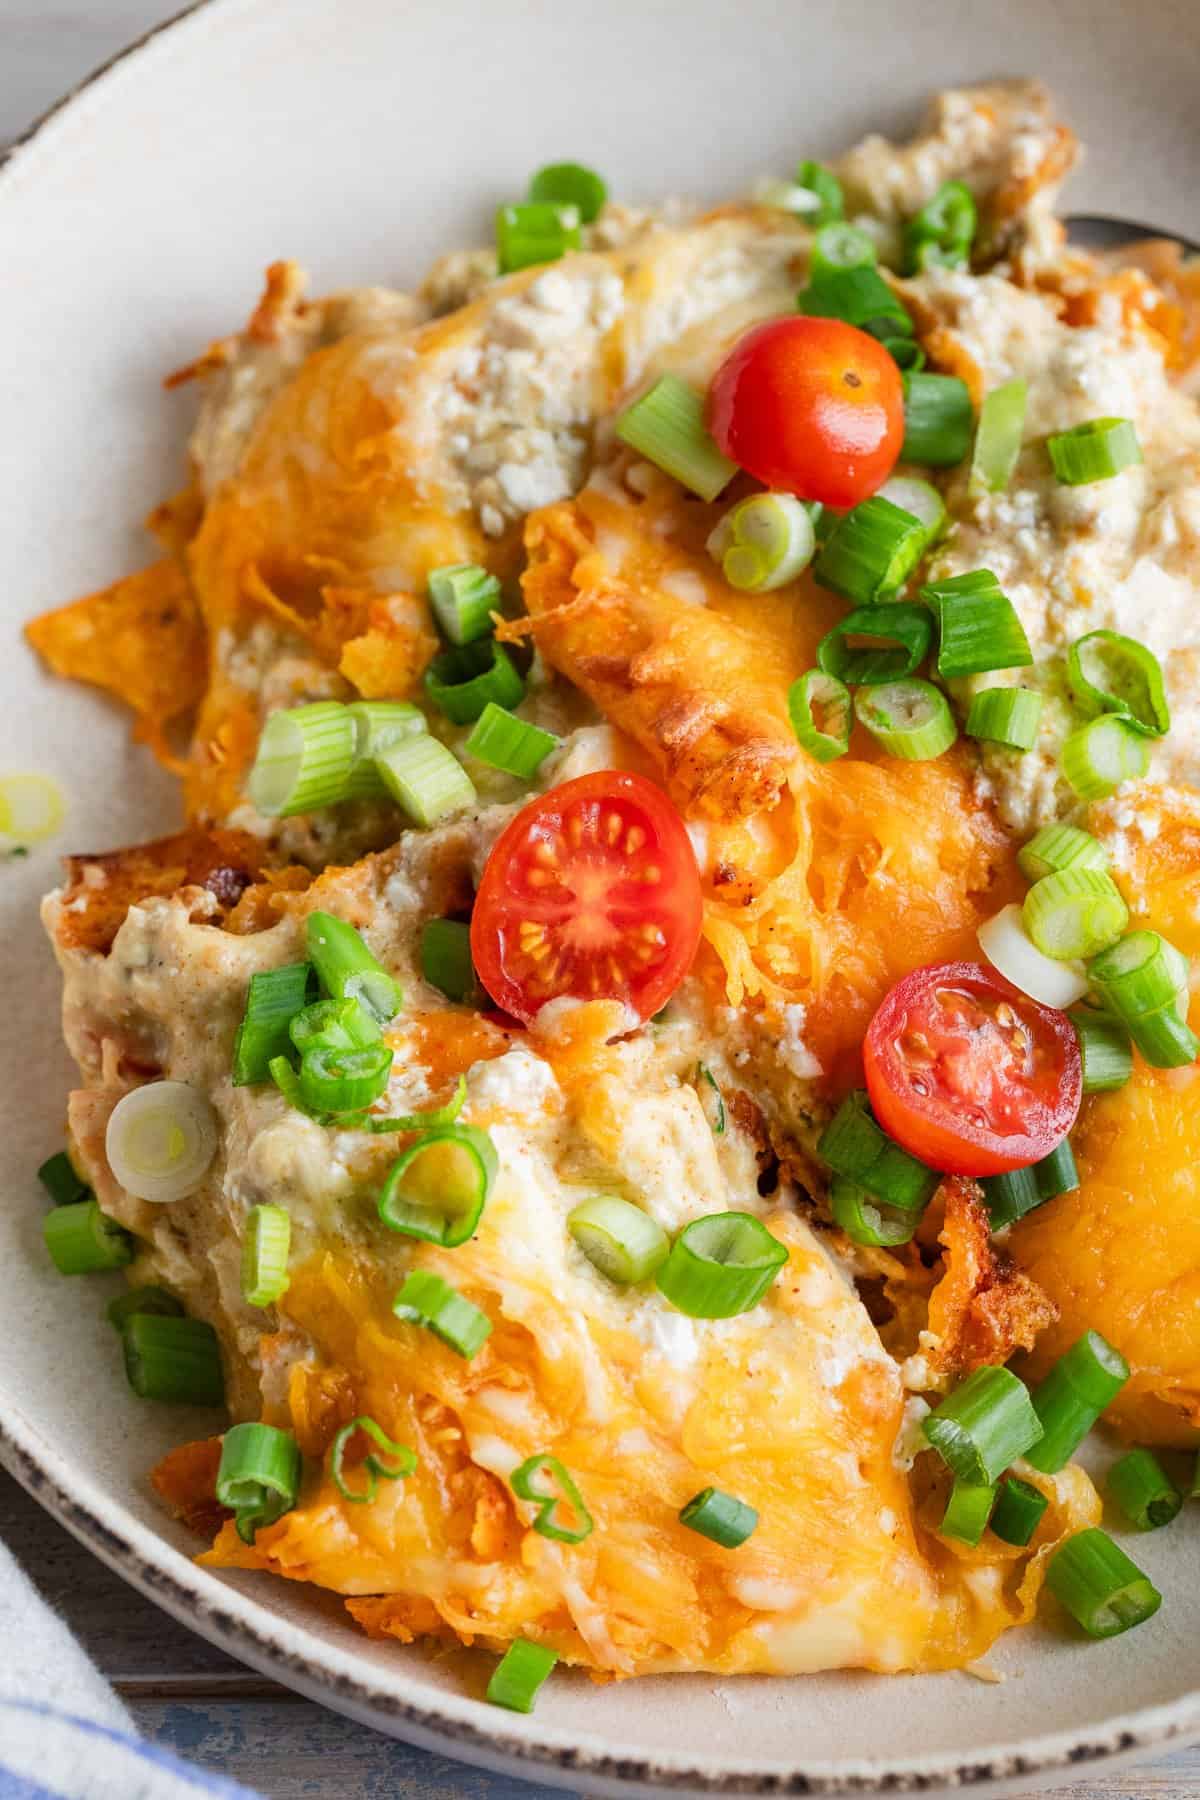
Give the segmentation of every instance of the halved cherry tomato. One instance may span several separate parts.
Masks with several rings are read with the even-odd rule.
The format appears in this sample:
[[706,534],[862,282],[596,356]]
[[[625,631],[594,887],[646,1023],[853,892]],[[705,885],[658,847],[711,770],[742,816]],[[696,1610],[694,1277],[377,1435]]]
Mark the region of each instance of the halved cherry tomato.
[[700,879],[692,846],[679,815],[661,790],[638,774],[605,771],[574,779],[529,802],[505,829],[488,858],[476,898],[471,925],[471,951],[480,980],[498,1006],[527,1023],[547,1001],[565,995],[583,999],[620,999],[645,1018],[660,1009],[688,971],[699,941],[701,918]]
[[899,456],[904,436],[903,388],[897,363],[878,341],[861,330],[837,320],[796,315],[767,322],[747,332],[719,368],[709,389],[708,426],[720,450],[771,490],[791,492],[842,510],[870,496],[888,478]]
[[909,1152],[936,1170],[977,1177],[1005,1172],[1041,1160],[1065,1137],[1075,1122],[1082,1096],[1082,1066],[1075,1032],[1065,1013],[1037,1003],[981,965],[959,961],[915,970],[890,990],[872,1020],[864,1046],[865,1071],[872,1107],[879,1124]]

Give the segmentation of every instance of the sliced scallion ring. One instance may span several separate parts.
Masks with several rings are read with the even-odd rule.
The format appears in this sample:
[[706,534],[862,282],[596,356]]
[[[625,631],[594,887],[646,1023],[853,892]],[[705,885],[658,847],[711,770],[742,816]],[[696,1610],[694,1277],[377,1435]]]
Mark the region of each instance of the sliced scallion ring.
[[1025,929],[1020,905],[1012,902],[979,928],[978,941],[986,957],[1009,982],[1042,1004],[1063,1009],[1075,1003],[1087,992],[1088,979],[1082,970],[1046,956],[1034,945]]
[[669,1253],[669,1241],[661,1226],[648,1214],[633,1203],[614,1196],[598,1196],[584,1202],[572,1211],[567,1221],[571,1236],[593,1266],[614,1284],[625,1286],[645,1280],[659,1269]]
[[1042,1438],[1042,1427],[1026,1386],[1005,1367],[985,1366],[974,1370],[921,1424],[925,1436],[960,1481],[977,1486],[987,1486],[997,1481],[1008,1465],[1027,1452]]
[[314,972],[310,963],[302,962],[255,973],[249,981],[244,1012],[236,1034],[231,1075],[234,1086],[265,1082],[269,1077],[269,1063],[274,1056],[287,1053],[291,1021],[304,1008],[311,986],[315,992]]
[[427,721],[419,708],[409,702],[377,701],[352,702],[346,709],[355,730],[355,759],[346,784],[343,798],[382,797],[385,791],[376,760],[387,748],[404,738],[427,732]]
[[758,1511],[747,1503],[710,1486],[695,1494],[679,1512],[679,1523],[727,1549],[737,1548],[749,1538],[757,1528],[759,1521]]
[[493,701],[489,700],[464,746],[464,752],[489,766],[530,781],[551,751],[558,747],[559,740],[551,733],[515,715]]
[[526,1459],[510,1476],[510,1485],[515,1495],[538,1508],[532,1527],[538,1534],[553,1541],[573,1545],[583,1542],[594,1530],[594,1521],[572,1476],[558,1459],[546,1453],[538,1453]]
[[1063,744],[1060,754],[1060,768],[1069,785],[1082,800],[1091,801],[1109,796],[1126,781],[1142,779],[1149,769],[1150,753],[1148,741],[1129,720],[1114,714],[1104,714],[1072,733]]
[[475,1127],[457,1124],[428,1129],[392,1166],[379,1196],[378,1212],[381,1222],[391,1230],[452,1248],[467,1241],[476,1229],[498,1167],[497,1153],[487,1133]]
[[1157,932],[1142,929],[1126,935],[1096,956],[1088,968],[1088,976],[1107,1011],[1117,1017],[1128,1031],[1144,1059],[1154,1067],[1180,1067],[1194,1062],[1200,1052],[1200,1042],[1189,1028],[1180,1001],[1180,954]]
[[757,494],[737,504],[721,519],[708,539],[707,550],[720,565],[728,583],[741,591],[758,592],[772,591],[795,579],[810,563],[817,547],[812,518],[804,503],[791,494]]
[[532,1713],[538,1692],[554,1668],[558,1659],[555,1652],[544,1646],[518,1637],[511,1643],[493,1672],[485,1691],[488,1702],[524,1714]]
[[194,1191],[203,1179],[216,1153],[218,1135],[215,1115],[207,1098],[197,1089],[179,1081],[162,1080],[141,1086],[125,1094],[113,1109],[106,1130],[106,1157],[116,1179],[131,1195],[154,1203],[169,1204]]
[[[901,601],[856,607],[820,641],[817,651],[818,666],[827,674],[850,686],[878,686],[911,676],[927,655],[932,641],[933,619],[926,607]],[[866,645],[851,643],[851,639],[869,639]]]
[[840,518],[817,556],[813,572],[819,584],[841,594],[859,607],[893,594],[911,574],[923,554],[927,541],[923,521],[877,494]]
[[905,436],[901,453],[903,461],[931,467],[950,467],[962,462],[970,450],[974,424],[970,393],[965,382],[958,377],[913,370],[904,377],[904,403]]
[[1182,1509],[1183,1497],[1154,1452],[1144,1448],[1136,1448],[1123,1455],[1109,1470],[1106,1493],[1135,1528],[1143,1531],[1157,1529],[1170,1523]]
[[797,297],[798,310],[809,316],[837,318],[881,339],[912,337],[913,321],[902,303],[876,267],[861,264],[840,269],[827,269],[819,279],[813,279]]
[[866,1091],[858,1088],[847,1095],[817,1141],[817,1153],[835,1173],[863,1188],[871,1197],[903,1212],[919,1216],[933,1195],[942,1177],[890,1140],[872,1116]]
[[1049,1559],[1046,1568],[1046,1586],[1090,1637],[1106,1638],[1118,1635],[1152,1617],[1162,1604],[1162,1596],[1145,1575],[1103,1530],[1090,1527],[1065,1540]]
[[303,1464],[299,1447],[293,1434],[266,1424],[248,1422],[235,1425],[225,1432],[215,1490],[218,1503],[234,1511],[238,1535],[247,1543],[254,1543],[257,1530],[272,1524],[296,1505]]
[[972,698],[965,727],[966,735],[981,741],[996,743],[1021,752],[1028,751],[1036,743],[1044,701],[1041,692],[1020,687],[998,687],[981,690]]
[[894,1247],[910,1241],[920,1221],[919,1213],[902,1211],[880,1201],[855,1181],[841,1175],[835,1175],[830,1185],[829,1196],[831,1213],[835,1222],[853,1242],[865,1245]]
[[460,1004],[474,1003],[480,991],[470,946],[470,925],[464,921],[449,919],[430,919],[422,927],[420,941],[421,970],[424,980],[453,1002]]
[[906,760],[929,760],[940,755],[955,742],[957,730],[945,695],[928,681],[910,678],[861,689],[855,697],[855,716],[888,753]]
[[1069,649],[1067,668],[1068,682],[1079,708],[1088,715],[1115,714],[1125,719],[1133,730],[1150,737],[1162,736],[1170,729],[1170,716],[1162,670],[1157,657],[1139,641],[1111,630],[1096,630],[1078,639]]
[[[429,827],[446,817],[476,805],[476,791],[465,769],[446,746],[432,736],[422,735],[389,745],[377,755],[376,765],[385,788],[414,825]],[[489,701],[483,697],[479,710],[483,711]]]
[[801,746],[819,762],[826,763],[848,752],[853,719],[852,700],[848,689],[842,681],[820,669],[811,669],[800,677],[789,689],[788,700],[789,716],[797,739]]
[[273,1305],[285,1292],[289,1284],[288,1267],[291,1236],[291,1217],[284,1208],[271,1204],[256,1204],[247,1214],[242,1243],[241,1282],[242,1299],[249,1305],[262,1308]]
[[907,221],[904,232],[903,251],[904,273],[911,275],[933,267],[959,268],[967,266],[978,223],[976,202],[970,189],[959,179],[944,181],[927,203]]
[[938,616],[940,638],[937,662],[938,674],[945,680],[968,675],[1032,665],[1034,658],[1018,614],[991,571],[982,568],[922,587],[921,598]]
[[120,1332],[126,1377],[133,1392],[141,1398],[172,1404],[220,1406],[225,1398],[224,1381],[219,1344],[213,1327],[200,1319],[139,1311],[125,1318]]
[[1043,1430],[1037,1441],[1024,1452],[1031,1465],[1043,1473],[1055,1474],[1065,1466],[1101,1415],[1129,1379],[1130,1370],[1122,1354],[1096,1331],[1088,1331],[1057,1361],[1033,1393],[1032,1404]]
[[288,1032],[292,1045],[302,1055],[314,1047],[342,1050],[357,1050],[370,1048],[382,1042],[382,1032],[373,1014],[356,999],[347,997],[343,999],[319,1001],[303,1008],[289,1023]]
[[816,226],[821,227],[844,217],[844,198],[841,184],[831,168],[811,159],[805,159],[799,165],[795,177],[797,185],[814,195],[818,203],[818,209],[811,222]]
[[[503,646],[488,636],[457,647],[434,658],[424,676],[424,684],[431,701],[456,724],[475,723],[490,700],[507,708],[515,707],[523,698],[525,687],[523,679]],[[438,741],[420,739],[422,745]],[[382,771],[386,781],[386,762]]]
[[1132,1075],[1132,1051],[1129,1031],[1116,1017],[1083,1007],[1070,1015],[1079,1045],[1083,1070],[1083,1089],[1085,1093],[1116,1090],[1125,1085]]
[[299,1072],[299,1090],[306,1109],[315,1114],[354,1113],[370,1107],[387,1087],[394,1057],[393,1049],[382,1043],[362,1049],[349,1049],[316,1042],[307,1047],[302,1057]]
[[1047,875],[1071,868],[1093,869],[1108,873],[1111,864],[1108,852],[1095,837],[1077,827],[1065,824],[1051,824],[1041,829],[1018,853],[1018,863],[1022,872],[1031,883]]
[[498,270],[501,275],[560,259],[565,253],[581,247],[580,214],[574,205],[531,202],[498,207],[496,215],[495,230]]
[[43,1217],[43,1235],[46,1248],[58,1272],[68,1276],[106,1271],[127,1265],[133,1258],[134,1242],[130,1234],[105,1215],[94,1198],[56,1205]]
[[393,1313],[400,1320],[417,1324],[429,1330],[449,1348],[466,1360],[474,1359],[493,1330],[492,1323],[486,1313],[432,1270],[416,1269],[408,1275],[393,1305]]
[[1049,1155],[1036,1164],[982,1179],[982,1187],[992,1229],[997,1232],[1060,1194],[1074,1191],[1080,1186],[1077,1166],[1068,1140],[1064,1139]]
[[92,1198],[92,1191],[79,1175],[66,1151],[59,1151],[44,1161],[37,1171],[37,1178],[42,1183],[55,1206],[61,1206]]
[[947,521],[947,510],[942,496],[932,484],[917,477],[893,476],[878,490],[879,495],[895,506],[917,518],[925,531],[926,549],[941,536]]
[[1072,868],[1045,876],[1034,884],[1027,894],[1022,911],[1023,924],[1031,940],[1042,953],[1062,962],[1095,956],[1119,937],[1129,923],[1129,909],[1109,874],[1099,870]]
[[972,1546],[978,1545],[988,1524],[996,1498],[997,1488],[993,1485],[974,1485],[956,1479],[950,1491],[939,1528],[940,1536],[960,1541]]
[[1131,420],[1118,417],[1105,417],[1091,420],[1061,433],[1050,435],[1046,441],[1048,453],[1058,482],[1068,485],[1084,485],[1112,478],[1129,466],[1142,463],[1143,458],[1136,428]]
[[702,1217],[688,1225],[674,1241],[669,1256],[657,1272],[657,1285],[671,1306],[693,1318],[727,1318],[749,1311],[759,1303],[787,1260],[788,1250],[753,1214],[731,1211]]
[[991,1531],[1002,1541],[1022,1548],[1029,1544],[1049,1504],[1047,1497],[1031,1484],[1017,1477],[1009,1476],[1000,1483],[996,1502],[990,1521]]
[[451,643],[461,646],[491,632],[492,626],[491,613],[500,608],[502,596],[499,580],[478,565],[470,564],[441,565],[428,575],[428,590],[431,607],[444,634]]
[[315,909],[306,919],[306,941],[309,957],[327,994],[334,999],[352,999],[360,1001],[381,1025],[390,1021],[400,1009],[403,997],[399,983],[382,967],[359,932],[346,921],[325,911]]
[[644,394],[622,413],[616,423],[616,435],[636,452],[708,502],[715,500],[737,473],[737,466],[721,454],[706,427],[704,398],[696,389],[677,375],[665,374]]
[[973,492],[1001,492],[1007,488],[1020,453],[1027,402],[1027,383],[1018,376],[987,392],[981,406],[975,440],[969,486]]
[[588,167],[575,162],[564,162],[543,166],[530,179],[527,200],[533,203],[575,207],[581,224],[589,224],[595,221],[607,201],[608,193],[606,183],[598,173]]
[[[331,1443],[328,1461],[329,1476],[343,1499],[356,1504],[366,1504],[375,1500],[380,1479],[392,1480],[403,1479],[415,1473],[419,1461],[413,1450],[387,1436],[374,1418],[362,1414],[341,1427]],[[375,1447],[366,1454],[360,1466],[366,1474],[362,1488],[350,1486],[346,1478],[345,1457],[352,1439],[361,1432]]]
[[859,267],[875,267],[877,260],[876,246],[870,236],[857,226],[841,221],[829,223],[817,230],[811,250],[809,275],[811,283],[818,284],[832,274]]
[[256,757],[248,779],[248,793],[255,810],[267,817],[289,817],[319,810],[344,798],[355,758],[355,727],[346,707],[335,701],[322,701],[270,714],[261,732]]

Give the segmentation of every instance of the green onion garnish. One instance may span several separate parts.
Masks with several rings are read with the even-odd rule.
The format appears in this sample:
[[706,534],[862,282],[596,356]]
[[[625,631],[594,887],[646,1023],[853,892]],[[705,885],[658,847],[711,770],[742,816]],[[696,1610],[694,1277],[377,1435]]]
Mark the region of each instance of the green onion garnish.
[[582,224],[590,224],[596,219],[607,201],[608,193],[606,184],[600,175],[586,166],[573,162],[563,162],[544,166],[537,171],[530,180],[527,197],[532,203],[574,207]]
[[[350,1421],[339,1430],[331,1444],[328,1463],[329,1475],[342,1498],[353,1503],[369,1503],[375,1500],[380,1479],[393,1480],[406,1478],[414,1473],[418,1465],[417,1456],[410,1447],[397,1443],[385,1434],[377,1422],[371,1416],[361,1415]],[[361,1431],[382,1454],[370,1450],[360,1465],[365,1472],[365,1486],[360,1489],[350,1487],[345,1476],[344,1461],[351,1439]]]
[[715,500],[737,472],[737,466],[722,455],[706,429],[704,399],[696,389],[676,375],[666,374],[620,415],[615,425],[618,437],[652,464],[666,472],[707,502]]
[[963,268],[968,265],[978,222],[977,207],[971,190],[960,180],[944,181],[931,199],[906,223],[903,240],[903,265],[905,274],[912,275],[934,267]]
[[361,1002],[381,1024],[389,1022],[400,1009],[403,997],[400,986],[377,961],[359,932],[347,922],[327,912],[318,910],[307,915],[306,940],[308,953],[326,993],[333,999],[355,999]]
[[820,550],[813,569],[817,583],[842,595],[860,607],[895,593],[917,565],[927,544],[926,530],[921,520],[877,494],[840,518]]
[[840,269],[828,268],[797,295],[797,307],[808,316],[836,318],[863,330],[883,341],[912,338],[914,329],[912,320],[901,301],[875,267],[861,264]]
[[387,1087],[394,1057],[393,1049],[383,1043],[359,1051],[314,1043],[304,1052],[299,1069],[299,1091],[305,1108],[311,1112],[334,1114],[356,1112],[369,1108]]
[[880,335],[879,340],[897,364],[901,371],[919,371],[925,367],[926,359],[924,349],[912,338]]
[[1012,902],[978,928],[978,941],[987,958],[1009,982],[1044,1005],[1062,1009],[1074,1004],[1087,992],[1087,979],[1077,970],[1043,955],[1032,943],[1025,930],[1020,906]]
[[970,487],[973,492],[1000,492],[1007,488],[1020,453],[1027,400],[1027,383],[1018,376],[993,389],[985,396],[980,411],[972,460]]
[[1107,1495],[1134,1526],[1143,1531],[1158,1529],[1170,1523],[1182,1509],[1183,1497],[1157,1457],[1148,1449],[1136,1448],[1123,1455],[1110,1469],[1106,1486]]
[[558,1659],[556,1653],[543,1646],[518,1637],[508,1648],[489,1680],[486,1696],[489,1702],[513,1711],[527,1714],[532,1713],[538,1692],[554,1668]]
[[1061,1193],[1076,1191],[1079,1185],[1078,1171],[1069,1141],[1065,1139],[1039,1163],[982,1179],[982,1186],[992,1229],[997,1232]]
[[303,962],[257,973],[250,977],[244,1012],[235,1037],[232,1071],[232,1085],[257,1084],[268,1080],[270,1059],[288,1051],[290,1022],[304,1006],[314,975],[311,963]]
[[301,1092],[298,1073],[287,1056],[281,1055],[271,1059],[269,1070],[272,1079],[290,1107],[305,1114],[309,1110]]
[[817,230],[812,246],[809,271],[810,281],[816,286],[832,275],[838,275],[845,270],[864,266],[873,268],[877,261],[876,247],[870,236],[858,226],[839,221],[830,223]]
[[830,1185],[829,1195],[830,1209],[834,1221],[854,1243],[873,1246],[892,1247],[911,1241],[920,1220],[920,1213],[902,1210],[880,1202],[857,1182],[843,1175],[835,1175]]
[[526,780],[532,779],[549,753],[558,747],[559,740],[551,733],[515,715],[493,701],[489,700],[464,745],[465,753],[490,766]]
[[1030,882],[1035,882],[1047,875],[1072,868],[1094,869],[1107,873],[1110,867],[1110,859],[1104,846],[1092,835],[1074,826],[1063,824],[1051,824],[1041,829],[1018,853],[1018,863],[1022,872]]
[[959,1480],[979,1487],[994,1484],[1010,1463],[1027,1452],[1042,1437],[1042,1427],[1025,1385],[1004,1367],[987,1366],[976,1369],[922,1422],[923,1433]]
[[981,690],[972,698],[965,727],[966,735],[982,741],[997,743],[1022,752],[1032,748],[1037,739],[1043,705],[1043,696],[1040,692],[1020,687],[997,687]]
[[125,1370],[131,1389],[140,1397],[169,1403],[218,1406],[224,1403],[224,1379],[217,1337],[210,1324],[197,1319],[138,1311],[125,1319],[121,1332]]
[[254,764],[248,779],[248,794],[257,812],[269,817],[287,817],[312,812],[342,800],[355,758],[355,727],[345,707],[336,701],[323,701],[272,713],[261,731]]
[[484,1312],[440,1276],[426,1269],[417,1269],[409,1274],[393,1304],[393,1313],[400,1320],[418,1324],[431,1331],[452,1350],[467,1360],[473,1359],[492,1332],[492,1322]]
[[105,1215],[95,1199],[57,1205],[43,1217],[43,1234],[46,1247],[58,1272],[63,1275],[75,1275],[112,1270],[128,1264],[135,1253],[131,1235]]
[[743,1212],[730,1211],[699,1218],[680,1231],[666,1260],[656,1273],[657,1286],[673,1307],[693,1318],[727,1318],[747,1312],[759,1303],[787,1260],[788,1250],[754,1215]]
[[37,1177],[42,1183],[55,1206],[62,1206],[80,1202],[91,1197],[91,1190],[77,1173],[67,1153],[60,1150],[45,1161],[37,1170]]
[[1131,420],[1115,417],[1093,419],[1061,433],[1051,435],[1046,439],[1048,453],[1058,482],[1069,485],[1081,485],[1112,478],[1128,466],[1141,464],[1143,457],[1136,429]]
[[475,564],[443,565],[431,571],[428,578],[428,590],[431,607],[444,635],[455,645],[461,646],[491,632],[492,628],[491,612],[500,608],[502,599],[500,581],[494,576]]
[[788,695],[789,716],[797,739],[801,746],[819,762],[825,763],[848,752],[853,717],[851,695],[843,682],[819,669],[811,669],[791,685]]
[[1023,626],[1010,600],[1003,593],[992,571],[980,569],[922,587],[921,597],[939,618],[940,639],[937,663],[939,675],[944,679],[1031,665],[1034,660]]
[[245,1422],[232,1426],[224,1435],[215,1492],[218,1503],[234,1512],[237,1534],[247,1543],[253,1544],[257,1530],[274,1523],[295,1506],[302,1474],[302,1458],[297,1442],[290,1432],[262,1423]]
[[1049,1504],[1047,1497],[1031,1484],[1015,1476],[1008,1476],[1001,1482],[990,1522],[992,1532],[1004,1542],[1021,1548],[1029,1544]]
[[461,1113],[466,1097],[466,1077],[460,1074],[452,1100],[443,1106],[408,1115],[384,1116],[366,1113],[343,1115],[336,1120],[338,1128],[368,1131],[374,1134],[406,1134],[422,1132],[454,1123]]
[[906,760],[928,760],[939,756],[956,741],[957,730],[945,695],[928,681],[911,678],[861,690],[855,697],[855,716],[888,753]]
[[709,554],[719,563],[728,583],[741,591],[757,592],[772,591],[795,579],[811,562],[816,545],[813,521],[806,504],[790,494],[757,494],[737,504],[724,515],[706,541]]
[[[914,673],[928,653],[932,639],[932,619],[927,607],[901,602],[886,602],[854,608],[820,641],[816,654],[821,670],[851,686],[874,686],[901,679]],[[867,639],[866,645],[851,641]]]
[[148,1285],[129,1290],[110,1301],[106,1309],[106,1317],[118,1332],[122,1331],[127,1320],[135,1314],[145,1312],[166,1316],[182,1317],[185,1309],[177,1298],[162,1287]]
[[1067,667],[1068,681],[1077,703],[1084,714],[1116,714],[1127,720],[1132,729],[1148,736],[1162,736],[1170,729],[1170,715],[1161,666],[1156,656],[1137,640],[1113,631],[1099,630],[1086,634],[1070,647]]
[[847,1095],[817,1141],[817,1153],[835,1173],[856,1182],[870,1194],[905,1212],[920,1214],[931,1198],[942,1178],[888,1138],[871,1115],[866,1091],[858,1088]]
[[819,228],[844,217],[844,198],[840,182],[832,170],[825,165],[807,158],[799,164],[796,174],[796,184],[816,196],[819,206],[818,210],[810,216],[810,223]]
[[1150,754],[1146,738],[1127,719],[1107,713],[1077,730],[1066,739],[1060,753],[1060,767],[1069,784],[1081,799],[1089,801],[1110,796],[1124,781],[1143,778],[1149,766]]
[[659,1269],[669,1254],[669,1239],[657,1221],[635,1204],[616,1196],[598,1196],[584,1202],[570,1213],[567,1223],[571,1236],[592,1265],[612,1283],[624,1286],[643,1281]]
[[538,1506],[533,1528],[539,1535],[554,1541],[573,1545],[583,1542],[594,1530],[594,1522],[571,1475],[558,1459],[545,1452],[530,1457],[512,1472],[510,1479],[511,1490],[520,1498]]
[[947,509],[940,493],[932,484],[917,477],[893,476],[878,491],[878,495],[918,519],[924,529],[926,549],[941,536],[947,520]]
[[374,1015],[355,998],[348,997],[340,1000],[323,1000],[304,1007],[290,1022],[288,1032],[291,1043],[302,1055],[312,1048],[359,1050],[373,1047],[382,1043],[382,1033]]
[[679,1512],[679,1521],[683,1526],[726,1548],[737,1548],[753,1534],[759,1522],[759,1515],[754,1507],[711,1486],[698,1492]]
[[912,370],[904,376],[905,436],[901,454],[904,461],[935,467],[948,467],[962,462],[971,448],[974,420],[969,391],[964,381],[957,377]]
[[1124,1357],[1096,1331],[1088,1331],[1057,1361],[1032,1395],[1033,1407],[1043,1427],[1042,1439],[1026,1452],[1029,1463],[1044,1473],[1057,1473],[1068,1462],[1101,1415],[1130,1377]]
[[498,271],[502,275],[560,259],[565,253],[581,247],[580,216],[576,206],[544,203],[525,203],[498,207],[496,215],[495,230]]
[[693,1076],[693,1083],[702,1107],[715,1137],[723,1136],[726,1131],[726,1107],[719,1084],[706,1064],[699,1062]]
[[455,1124],[429,1129],[393,1163],[378,1199],[378,1217],[390,1230],[452,1248],[467,1241],[475,1232],[498,1167],[497,1155],[488,1133],[472,1126]]
[[1125,1085],[1132,1075],[1132,1053],[1129,1032],[1117,1018],[1091,1009],[1081,1009],[1069,1014],[1079,1045],[1083,1071],[1083,1089],[1084,1093],[1115,1090]]
[[1091,1638],[1113,1637],[1150,1618],[1160,1608],[1162,1596],[1148,1579],[1105,1532],[1091,1527],[1066,1540],[1048,1561],[1045,1584]]
[[1111,877],[1100,870],[1075,867],[1047,875],[1033,885],[1026,896],[1022,913],[1024,926],[1032,942],[1044,954],[1061,961],[1090,958],[1114,942],[1129,923],[1129,909]]
[[241,1286],[243,1300],[254,1307],[268,1307],[280,1298],[289,1284],[288,1268],[291,1234],[291,1217],[284,1208],[271,1204],[255,1204],[247,1214],[242,1243]]
[[1099,994],[1106,1011],[1116,1016],[1128,1031],[1145,1060],[1155,1067],[1178,1067],[1193,1062],[1200,1053],[1200,1043],[1188,1027],[1180,1002],[1180,953],[1156,932],[1138,929],[1097,955],[1088,968],[1088,977]]
[[[467,772],[444,744],[432,736],[422,735],[386,747],[375,760],[384,787],[415,825],[429,827],[447,816],[475,805],[477,795]],[[505,658],[505,663],[518,683],[521,679]],[[486,694],[478,700],[480,712],[487,703]],[[478,688],[478,682],[468,681],[463,688]],[[477,646],[468,646],[458,655],[464,655]],[[506,685],[507,677],[500,677],[500,683]],[[504,654],[496,647],[496,656]]]
[[988,1524],[996,1498],[996,1485],[972,1485],[956,1478],[950,1490],[939,1529],[941,1536],[958,1540],[971,1546],[978,1546]]
[[454,1003],[473,1004],[479,997],[480,989],[471,953],[469,923],[450,919],[435,919],[424,922],[420,938],[420,960],[423,979]]
[[424,714],[413,703],[376,700],[352,702],[346,709],[355,730],[355,760],[346,785],[344,798],[381,797],[386,793],[375,759],[398,740],[425,733],[428,728]]
[[504,707],[515,707],[524,696],[524,681],[504,647],[489,637],[447,651],[433,659],[424,677],[424,684],[432,702],[456,724],[471,724],[479,718],[490,700]]

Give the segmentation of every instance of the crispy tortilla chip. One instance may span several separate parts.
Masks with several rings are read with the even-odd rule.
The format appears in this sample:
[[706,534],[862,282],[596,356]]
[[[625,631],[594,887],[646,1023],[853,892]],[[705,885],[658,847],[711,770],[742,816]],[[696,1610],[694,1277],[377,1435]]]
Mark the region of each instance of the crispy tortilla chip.
[[944,1373],[965,1374],[982,1365],[1006,1363],[1017,1349],[1031,1350],[1039,1334],[1056,1321],[1058,1309],[1035,1280],[1017,1270],[992,1241],[990,1221],[977,1185],[961,1177],[949,1177],[942,1186],[946,1214],[939,1240],[946,1252],[944,1272],[929,1299],[928,1330],[933,1339],[929,1362]]
[[171,1511],[190,1530],[210,1541],[231,1514],[216,1501],[215,1487],[221,1455],[222,1441],[219,1437],[185,1443],[167,1453],[152,1471],[150,1479],[155,1490]]

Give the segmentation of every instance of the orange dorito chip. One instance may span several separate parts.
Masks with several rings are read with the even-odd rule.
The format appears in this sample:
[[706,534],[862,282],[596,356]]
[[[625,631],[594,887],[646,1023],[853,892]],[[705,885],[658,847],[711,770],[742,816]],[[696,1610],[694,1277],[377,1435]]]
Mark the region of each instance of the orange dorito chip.
[[173,559],[166,559],[66,606],[41,615],[26,627],[27,638],[57,674],[101,687],[129,705],[137,716],[137,731],[160,751],[164,725],[198,705],[206,683],[206,634],[183,570]]

